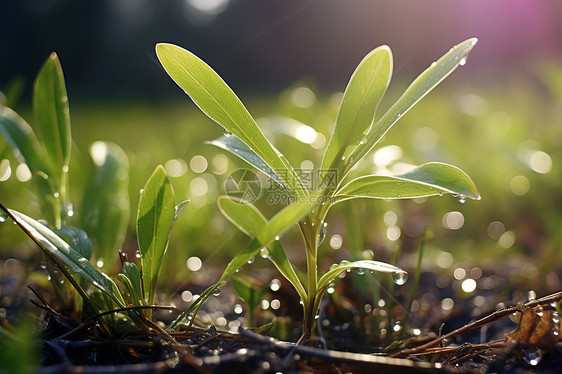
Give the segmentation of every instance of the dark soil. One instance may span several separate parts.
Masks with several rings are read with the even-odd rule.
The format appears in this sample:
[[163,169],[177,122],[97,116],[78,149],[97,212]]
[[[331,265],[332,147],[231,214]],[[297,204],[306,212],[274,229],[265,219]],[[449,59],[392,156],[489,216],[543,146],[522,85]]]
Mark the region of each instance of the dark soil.
[[[308,346],[297,346],[242,328],[237,333],[221,331],[212,325],[202,328],[190,328],[180,332],[166,333],[157,325],[146,331],[130,331],[119,336],[110,336],[95,319],[80,322],[59,314],[30,293],[20,278],[5,274],[0,280],[2,295],[0,309],[4,310],[3,322],[13,320],[32,299],[43,311],[38,322],[44,326],[35,343],[41,352],[40,373],[176,373],[399,373],[403,372],[500,373],[562,373],[562,353],[559,341],[560,323],[554,303],[562,298],[562,294],[553,294],[541,299],[520,303],[509,301],[502,307],[491,301],[499,299],[493,290],[480,290],[469,298],[461,300],[455,298],[453,308],[444,314],[442,300],[455,295],[451,285],[435,288],[436,275],[423,274],[418,307],[410,317],[409,327],[390,333],[397,321],[405,321],[404,309],[397,306],[404,302],[397,292],[395,305],[375,308],[365,302],[368,297],[356,291],[349,280],[341,280],[336,291],[337,299],[328,298],[321,311],[315,336]],[[297,303],[282,311],[293,322],[286,323],[287,338],[296,342],[300,318]],[[156,319],[168,323],[175,315],[165,311],[156,311]],[[487,303],[475,303],[475,297],[483,297]],[[281,292],[275,295],[288,304]],[[199,318],[212,310],[201,311]],[[274,327],[268,334],[277,334]],[[221,303],[209,303],[211,308]],[[190,285],[190,289],[197,289],[197,285]],[[285,296],[291,300],[290,292]]]

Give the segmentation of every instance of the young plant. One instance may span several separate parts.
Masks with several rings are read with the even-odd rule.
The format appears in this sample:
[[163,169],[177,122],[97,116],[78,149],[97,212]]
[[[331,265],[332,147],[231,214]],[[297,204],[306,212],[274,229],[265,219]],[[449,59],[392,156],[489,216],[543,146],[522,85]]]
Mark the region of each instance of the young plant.
[[[52,53],[42,67],[35,81],[33,89],[33,111],[36,118],[35,130],[11,109],[0,105],[0,132],[11,148],[15,157],[29,169],[41,208],[49,228],[67,242],[85,258],[91,260],[94,247],[92,240],[97,246],[97,265],[106,269],[112,264],[111,257],[116,255],[116,249],[122,244],[129,218],[128,173],[128,160],[126,155],[117,145],[106,142],[97,142],[92,145],[91,154],[94,165],[90,187],[84,193],[83,204],[77,215],[68,197],[68,176],[71,154],[72,143],[69,106],[62,69],[56,53]],[[47,258],[45,265],[55,291],[63,307],[71,309],[80,308],[76,304],[72,308],[71,303],[74,293],[67,284],[62,284],[62,278]],[[80,221],[80,227],[75,227],[73,221]]]
[[[126,290],[123,295],[116,284],[106,273],[101,271],[95,266],[76,248],[75,243],[70,244],[45,225],[19,212],[7,208],[0,202],[0,222],[5,222],[9,217],[34,241],[45,254],[48,259],[64,276],[79,294],[90,311],[96,314],[113,310],[127,311],[134,323],[140,328],[147,327],[146,323],[135,308],[144,310],[144,316],[150,319],[159,275],[171,232],[174,224],[187,202],[182,202],[177,207],[174,203],[174,194],[167,176],[162,166],[158,166],[141,192],[138,214],[137,229],[141,260],[141,270],[132,262],[123,261],[123,272],[117,276]],[[128,306],[134,308],[129,311]]]
[[[124,151],[115,144],[99,141],[92,144],[90,151],[94,166],[90,182],[85,190],[81,209],[76,213],[68,200],[68,174],[70,159],[71,137],[68,103],[61,66],[56,54],[52,54],[41,70],[34,85],[33,103],[37,121],[36,127],[39,137],[26,122],[11,109],[0,105],[0,131],[18,159],[29,168],[46,218],[46,225],[0,204],[0,223],[10,218],[42,249],[46,257],[45,263],[60,302],[64,306],[69,293],[77,292],[90,312],[99,313],[103,311],[126,308],[130,305],[141,308],[147,318],[151,318],[159,275],[173,225],[187,201],[175,206],[173,189],[162,166],[158,166],[141,192],[138,212],[137,229],[142,272],[133,262],[122,261],[123,271],[118,277],[126,291],[123,295],[113,280],[103,270],[109,269],[117,259],[117,250],[123,242],[129,219],[128,172],[128,160]],[[128,313],[139,327],[146,326],[137,311]],[[93,245],[90,238],[96,243],[97,257],[92,265]],[[72,219],[78,219],[80,228],[69,225]]]
[[[330,208],[338,203],[356,198],[401,199],[450,194],[460,199],[479,199],[480,195],[471,179],[461,170],[453,166],[437,162],[427,163],[402,174],[393,176],[367,175],[348,180],[347,176],[355,165],[368,154],[397,120],[455,69],[466,62],[467,56],[477,41],[474,37],[454,47],[416,78],[399,99],[379,119],[375,118],[377,108],[390,82],[392,71],[392,54],[387,46],[376,48],[362,60],[351,77],[343,96],[332,135],[326,147],[318,173],[321,183],[309,192],[287,160],[265,137],[250,114],[227,84],[206,64],[190,52],[172,44],[157,44],[156,49],[159,60],[169,75],[190,97],[205,114],[224,128],[225,135],[211,143],[243,159],[279,184],[287,194],[290,204],[268,221],[252,204],[226,197],[219,198],[219,207],[225,216],[241,230],[253,238],[246,248],[231,260],[218,282],[210,287],[174,322],[173,327],[186,316],[192,317],[203,301],[207,298],[251,258],[263,251],[284,276],[292,283],[302,299],[304,315],[303,334],[298,344],[307,342],[313,327],[316,313],[324,292],[341,272],[352,268],[392,273],[399,278],[405,278],[406,272],[389,264],[368,260],[336,263],[321,276],[318,271],[318,246],[324,238],[325,218]],[[297,223],[303,238],[307,261],[306,279],[301,282],[278,240],[281,235]]]

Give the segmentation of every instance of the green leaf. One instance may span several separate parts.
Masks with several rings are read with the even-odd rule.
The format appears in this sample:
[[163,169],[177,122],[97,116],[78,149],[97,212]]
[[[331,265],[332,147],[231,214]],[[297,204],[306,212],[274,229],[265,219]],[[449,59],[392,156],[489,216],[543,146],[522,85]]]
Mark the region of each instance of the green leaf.
[[53,177],[59,189],[64,189],[70,160],[71,148],[71,131],[68,101],[62,69],[57,55],[52,52],[40,71],[34,84],[33,99],[33,108],[36,121],[38,134],[52,168]]
[[403,199],[439,195],[446,193],[454,194],[460,199],[480,199],[480,194],[470,177],[460,169],[451,165],[433,162],[422,165],[404,174],[393,176],[370,175],[357,178],[351,181],[341,188],[335,195],[338,202],[354,198]]
[[349,269],[360,269],[368,271],[372,271],[397,274],[407,277],[407,273],[403,270],[393,265],[382,262],[370,260],[363,260],[351,262],[345,260],[337,264],[335,264],[330,267],[329,271],[324,274],[318,281],[318,286],[317,297],[322,295],[325,290],[328,286],[340,273]]
[[162,166],[158,166],[149,179],[145,187],[141,191],[138,211],[137,228],[137,234],[138,242],[141,258],[144,291],[147,304],[152,304],[154,300],[156,286],[164,254],[167,248],[170,234],[175,215],[174,194],[168,178]]
[[27,122],[21,118],[18,114],[9,108],[0,106],[0,131],[13,151],[16,158],[27,165],[33,175],[41,172],[48,175],[48,170],[44,162],[44,154],[35,134]]
[[339,174],[350,156],[366,135],[373,123],[377,108],[390,82],[392,73],[392,55],[389,46],[382,46],[373,50],[360,62],[347,85],[337,117],[334,131],[326,149],[322,163],[322,170],[336,169]]
[[292,204],[284,208],[280,211],[266,224],[261,232],[237,255],[230,261],[218,282],[206,289],[197,300],[170,325],[170,328],[174,328],[185,318],[189,315],[196,313],[201,304],[213,294],[214,290],[220,287],[241,268],[250,260],[256,256],[263,247],[268,247],[270,243],[300,221],[303,218],[316,206],[319,195],[315,194],[301,202]]
[[37,243],[42,250],[65,265],[71,272],[79,275],[85,280],[96,287],[115,302],[119,307],[124,307],[125,303],[116,285],[106,274],[101,272],[95,267],[82,255],[47,227],[27,216],[19,212],[13,210],[9,210],[11,216],[26,233],[29,236]]
[[91,180],[85,189],[80,217],[81,225],[97,243],[98,257],[104,260],[104,268],[108,268],[113,265],[117,249],[121,246],[124,240],[130,217],[130,206],[128,190],[129,182],[129,164],[127,156],[121,148],[113,143],[97,141],[91,145],[90,154],[93,160],[95,169]]
[[233,135],[229,136],[223,136],[207,143],[228,151],[237,156],[264,173],[283,187],[283,183],[279,177],[256,153],[237,137]]
[[133,305],[138,306],[144,305],[144,299],[142,291],[141,279],[141,275],[139,270],[136,264],[129,262],[123,262],[123,273],[118,274],[118,278],[125,286],[132,299]]
[[192,53],[175,45],[162,43],[156,45],[156,52],[162,65],[169,75],[185,92],[206,115],[219,124],[228,132],[236,136],[258,155],[270,168],[276,172],[288,190],[297,196],[305,196],[309,193],[303,187],[292,167],[271,144],[265,137],[250,114],[235,94],[216,72],[204,62]]
[[392,106],[374,125],[369,132],[365,143],[359,145],[351,158],[347,158],[340,180],[345,176],[350,169],[372,149],[395,122],[460,65],[464,65],[468,55],[471,50],[477,42],[477,38],[471,38],[453,47],[449,51],[417,77],[396,102]]
[[269,291],[267,285],[260,285],[263,287],[259,287],[250,277],[242,277],[240,274],[231,278],[231,283],[234,289],[241,299],[245,301],[250,309],[256,308],[259,304],[264,295]]
[[76,227],[64,225],[59,229],[54,232],[67,243],[71,243],[73,248],[81,255],[89,260],[91,259],[93,252],[94,246],[92,242],[88,236],[86,232]]
[[[219,208],[225,217],[239,229],[247,235],[253,237],[258,236],[264,229],[268,222],[264,216],[258,210],[253,204],[244,204],[241,200],[237,200],[224,196],[220,196],[217,201]],[[281,244],[277,239],[265,247],[267,251],[267,256],[280,272],[295,288],[302,298],[306,297],[306,293],[293,267],[289,261]]]

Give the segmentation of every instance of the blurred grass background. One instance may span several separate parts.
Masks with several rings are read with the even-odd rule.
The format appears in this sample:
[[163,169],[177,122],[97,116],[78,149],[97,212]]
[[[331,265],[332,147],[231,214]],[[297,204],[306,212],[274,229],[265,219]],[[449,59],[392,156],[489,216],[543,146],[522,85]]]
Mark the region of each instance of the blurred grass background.
[[[323,245],[324,268],[343,258],[367,256],[388,262],[398,245],[403,249],[398,264],[412,271],[423,230],[435,233],[427,247],[424,268],[461,280],[467,277],[478,279],[490,269],[500,273],[516,287],[549,291],[560,290],[561,253],[562,69],[559,45],[562,12],[557,2],[498,2],[492,6],[480,0],[460,8],[433,0],[421,8],[408,2],[393,6],[379,2],[352,1],[346,7],[337,2],[273,2],[269,8],[255,1],[217,1],[217,8],[208,10],[196,1],[185,1],[185,18],[170,15],[171,2],[161,5],[147,1],[101,2],[89,18],[67,1],[34,2],[30,0],[10,4],[12,15],[1,40],[3,52],[0,90],[23,89],[21,98],[14,109],[33,125],[28,102],[32,79],[46,56],[54,49],[60,55],[68,86],[74,143],[70,172],[70,197],[78,210],[90,165],[88,150],[94,140],[114,141],[126,151],[130,161],[131,226],[126,244],[134,252],[134,223],[139,192],[158,163],[166,166],[178,200],[191,199],[174,230],[163,277],[163,288],[182,282],[193,274],[186,266],[187,258],[198,257],[206,264],[221,266],[248,241],[219,214],[215,202],[229,173],[246,164],[203,142],[221,136],[221,129],[201,114],[161,71],[154,60],[154,42],[173,41],[199,54],[225,78],[256,118],[276,116],[296,119],[321,133],[311,145],[281,133],[279,126],[264,124],[264,131],[296,167],[319,166],[323,139],[328,139],[337,111],[338,100],[355,65],[371,48],[387,42],[395,53],[395,78],[383,106],[401,93],[411,79],[454,44],[473,35],[481,39],[468,62],[396,124],[372,154],[358,167],[364,171],[400,171],[404,165],[440,161],[457,165],[474,179],[483,199],[462,204],[452,197],[430,198],[425,201],[358,201],[337,206],[328,217],[327,237]],[[0,141],[0,201],[34,217],[41,217],[28,181],[4,143]],[[0,229],[0,257],[13,257],[32,263],[37,251],[21,233],[4,225]],[[295,231],[283,238],[292,259],[298,262],[305,259]],[[262,199],[258,203],[271,215],[275,210]],[[59,21],[54,31],[44,27]],[[454,273],[463,268],[467,274]],[[80,36],[89,35],[81,44]]]

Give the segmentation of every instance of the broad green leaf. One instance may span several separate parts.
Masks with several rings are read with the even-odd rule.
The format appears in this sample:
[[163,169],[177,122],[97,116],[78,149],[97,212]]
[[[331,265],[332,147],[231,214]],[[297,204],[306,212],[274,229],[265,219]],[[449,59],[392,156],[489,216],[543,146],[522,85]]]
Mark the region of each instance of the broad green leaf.
[[99,141],[92,144],[90,152],[95,168],[91,179],[84,193],[80,219],[81,225],[97,243],[98,257],[104,260],[104,269],[112,266],[116,257],[116,252],[123,243],[130,218],[130,207],[128,190],[129,182],[128,178],[129,166],[127,155],[120,147],[112,143]]
[[[217,202],[220,210],[227,219],[248,236],[255,237],[259,235],[264,229],[268,222],[264,216],[257,209],[254,205],[244,203],[241,201],[223,196],[218,198]],[[306,297],[306,293],[293,267],[289,261],[281,244],[277,239],[270,244],[264,247],[261,251],[267,251],[267,256],[280,272],[295,288],[302,298]]]
[[392,55],[389,46],[382,46],[373,50],[360,62],[349,81],[343,96],[336,120],[334,131],[326,149],[322,163],[322,170],[335,169],[339,173],[355,149],[363,140],[373,123],[377,108],[390,82],[392,74]]
[[137,234],[138,242],[141,258],[144,291],[147,304],[152,304],[154,299],[156,287],[163,257],[167,248],[170,234],[175,215],[174,194],[168,178],[162,166],[158,166],[149,179],[145,187],[141,191],[138,211],[137,228]]
[[338,202],[354,198],[403,199],[439,195],[450,193],[462,200],[468,198],[480,200],[480,194],[470,177],[459,168],[447,164],[434,162],[425,164],[401,175],[393,176],[370,175],[357,178],[349,182],[338,191],[335,196]]
[[318,281],[318,287],[317,296],[321,296],[330,283],[334,281],[334,280],[340,273],[349,269],[361,269],[365,271],[372,271],[397,274],[402,277],[406,277],[407,273],[403,270],[393,265],[382,262],[370,260],[362,260],[353,262],[343,261],[338,264],[335,264],[330,267],[329,271],[324,274]]
[[170,76],[205,114],[220,125],[228,132],[236,136],[251,149],[274,171],[280,171],[279,176],[288,190],[297,196],[307,196],[307,192],[302,186],[292,167],[270,143],[261,132],[253,118],[235,94],[216,72],[204,62],[192,53],[175,45],[162,43],[156,45],[156,52],[162,65]]
[[471,38],[453,47],[449,51],[417,77],[402,95],[382,117],[373,125],[366,138],[366,142],[358,146],[352,157],[347,159],[340,180],[342,180],[349,170],[372,149],[395,122],[444,79],[449,75],[460,65],[465,65],[468,54],[477,42],[477,38]]
[[54,257],[67,267],[71,272],[79,275],[85,280],[96,287],[115,302],[120,307],[124,307],[125,303],[116,285],[106,274],[101,272],[95,267],[82,255],[47,227],[31,218],[19,212],[13,210],[9,210],[12,217],[20,226],[40,247],[45,252],[50,256]]
[[11,147],[16,158],[25,163],[33,174],[41,172],[48,175],[48,170],[44,162],[44,156],[43,151],[31,127],[14,111],[7,107],[0,106],[0,131],[10,147]]
[[33,110],[37,125],[37,132],[52,168],[53,177],[59,189],[65,188],[66,179],[71,151],[71,131],[68,101],[62,69],[57,55],[52,52],[40,71],[34,84],[33,99]]
[[279,177],[258,155],[236,136],[232,135],[230,136],[223,136],[217,139],[207,142],[209,144],[214,145],[230,152],[237,156],[264,173],[269,177],[276,181],[279,184],[283,186],[283,184]]

